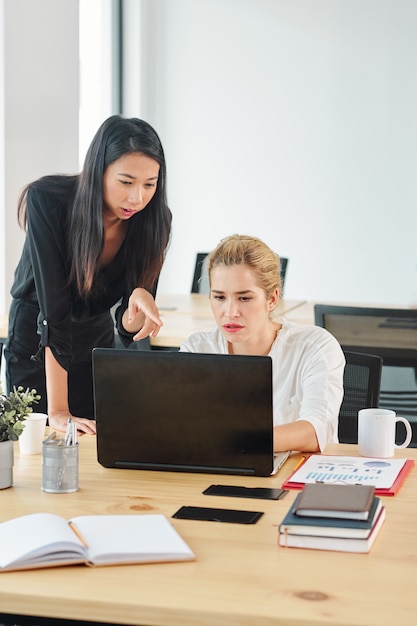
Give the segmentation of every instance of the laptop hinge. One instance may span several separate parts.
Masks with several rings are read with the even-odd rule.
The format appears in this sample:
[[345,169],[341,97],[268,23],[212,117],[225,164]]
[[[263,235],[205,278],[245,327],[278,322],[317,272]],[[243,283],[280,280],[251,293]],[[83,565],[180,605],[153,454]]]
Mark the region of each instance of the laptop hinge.
[[255,471],[247,468],[231,468],[225,467],[197,465],[166,464],[166,463],[160,464],[156,463],[136,462],[131,461],[129,462],[116,460],[114,464],[115,468],[132,469],[154,470],[169,471],[184,471],[202,473],[225,474],[229,474],[233,475],[237,474],[244,475],[255,475]]

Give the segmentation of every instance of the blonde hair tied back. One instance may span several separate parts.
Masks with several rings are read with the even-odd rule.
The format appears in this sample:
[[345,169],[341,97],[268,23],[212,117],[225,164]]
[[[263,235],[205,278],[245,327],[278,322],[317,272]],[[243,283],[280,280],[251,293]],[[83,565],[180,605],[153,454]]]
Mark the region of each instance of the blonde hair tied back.
[[210,280],[212,270],[218,266],[246,265],[251,268],[255,275],[259,287],[264,290],[266,298],[269,299],[277,287],[280,293],[281,291],[280,257],[266,244],[259,238],[245,235],[234,234],[221,240],[214,250],[208,255],[208,271]]

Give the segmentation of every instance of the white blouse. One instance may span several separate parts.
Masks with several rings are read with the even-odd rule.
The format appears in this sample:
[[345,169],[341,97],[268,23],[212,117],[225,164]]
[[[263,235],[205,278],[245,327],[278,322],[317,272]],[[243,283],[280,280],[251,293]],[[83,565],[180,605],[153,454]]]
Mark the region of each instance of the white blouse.
[[[281,319],[282,327],[271,348],[269,355],[272,359],[273,377],[273,403],[274,425],[303,420],[310,422],[315,429],[321,452],[329,442],[339,442],[337,437],[339,409],[343,399],[343,376],[345,364],[344,354],[337,340],[327,331],[321,327],[300,325]],[[193,333],[180,347],[180,351],[189,352],[228,354],[228,343],[218,328],[208,332]]]

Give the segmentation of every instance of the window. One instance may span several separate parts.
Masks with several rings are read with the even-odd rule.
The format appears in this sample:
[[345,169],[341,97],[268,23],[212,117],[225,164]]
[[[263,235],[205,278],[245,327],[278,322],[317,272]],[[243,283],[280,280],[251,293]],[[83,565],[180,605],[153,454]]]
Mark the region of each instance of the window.
[[79,0],[79,34],[80,68],[79,151],[80,169],[82,166],[86,151],[97,129],[104,120],[114,113],[119,113],[118,99],[119,37],[119,26],[120,0]]

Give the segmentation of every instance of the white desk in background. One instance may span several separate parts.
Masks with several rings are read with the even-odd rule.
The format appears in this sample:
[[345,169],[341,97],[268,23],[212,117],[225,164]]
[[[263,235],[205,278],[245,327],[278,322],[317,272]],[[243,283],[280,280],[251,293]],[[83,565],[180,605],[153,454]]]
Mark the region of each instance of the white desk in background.
[[395,304],[373,303],[331,302],[323,300],[321,301],[304,301],[298,306],[291,309],[284,314],[284,317],[290,321],[300,324],[310,324],[314,325],[315,321],[314,312],[314,305],[317,304],[336,305],[341,306],[350,306],[370,308],[397,309],[415,309],[416,305],[411,305],[405,304],[401,305]]
[[[159,294],[156,299],[164,324],[158,336],[151,340],[152,346],[174,348],[179,346],[181,342],[194,332],[210,330],[215,324],[211,311],[208,295],[202,294]],[[290,300],[282,299],[279,304],[279,311],[282,316],[291,321],[302,324],[314,324],[314,301],[298,300]],[[397,305],[331,302],[331,304],[342,304],[348,306],[370,306],[384,308],[416,308],[408,305]],[[8,328],[8,315],[4,314],[0,316],[0,341],[4,341],[7,336]],[[330,302],[321,301],[319,303],[328,304]]]

